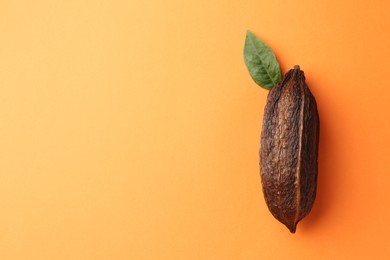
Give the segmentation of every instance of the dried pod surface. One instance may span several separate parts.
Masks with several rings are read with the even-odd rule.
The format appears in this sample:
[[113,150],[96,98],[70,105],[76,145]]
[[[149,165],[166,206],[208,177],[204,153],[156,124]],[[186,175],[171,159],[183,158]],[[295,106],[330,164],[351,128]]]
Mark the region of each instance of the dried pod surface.
[[268,207],[274,217],[287,226],[291,232],[295,233],[297,223],[309,213],[313,205],[316,194],[318,163],[319,123],[319,118],[315,99],[305,82],[304,72],[300,70],[298,65],[286,74],[282,81],[270,90],[265,108],[261,138],[260,158],[261,178],[264,196]]

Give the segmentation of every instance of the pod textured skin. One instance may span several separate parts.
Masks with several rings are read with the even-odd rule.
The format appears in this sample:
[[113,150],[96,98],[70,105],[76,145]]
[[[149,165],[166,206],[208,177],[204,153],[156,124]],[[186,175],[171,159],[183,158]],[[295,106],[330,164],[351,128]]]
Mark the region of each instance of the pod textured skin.
[[260,157],[261,182],[266,203],[273,216],[287,227],[291,233],[295,233],[297,224],[302,219],[311,211],[316,196],[318,167],[319,128],[320,130],[319,117],[316,102],[305,81],[304,72],[300,70],[299,66],[295,66],[284,77],[282,81],[271,89],[268,95],[265,109],[261,136]]

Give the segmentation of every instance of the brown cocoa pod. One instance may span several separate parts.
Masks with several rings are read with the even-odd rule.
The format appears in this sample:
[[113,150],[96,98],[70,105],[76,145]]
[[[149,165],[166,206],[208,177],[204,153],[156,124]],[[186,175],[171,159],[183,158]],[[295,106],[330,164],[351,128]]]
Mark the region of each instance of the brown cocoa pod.
[[282,81],[271,89],[268,95],[264,115],[261,137],[260,157],[261,179],[264,196],[268,207],[273,216],[287,227],[291,232],[295,234],[297,223],[309,213],[313,205],[316,195],[318,164],[319,130],[319,117],[316,102],[305,81],[304,72],[300,70],[299,66],[295,66],[284,77]]

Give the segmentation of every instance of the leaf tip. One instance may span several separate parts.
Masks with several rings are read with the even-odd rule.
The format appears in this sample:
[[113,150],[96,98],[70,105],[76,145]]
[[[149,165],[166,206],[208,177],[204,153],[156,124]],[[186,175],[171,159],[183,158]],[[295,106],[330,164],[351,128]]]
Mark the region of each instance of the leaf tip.
[[248,38],[249,37],[253,37],[254,35],[248,28],[246,31],[246,37]]

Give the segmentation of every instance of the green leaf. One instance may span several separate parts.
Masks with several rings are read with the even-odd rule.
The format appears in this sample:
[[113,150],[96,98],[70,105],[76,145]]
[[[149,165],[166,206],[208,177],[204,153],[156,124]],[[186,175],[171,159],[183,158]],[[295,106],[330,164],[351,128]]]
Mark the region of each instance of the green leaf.
[[245,63],[253,80],[260,86],[266,89],[270,90],[274,86],[281,81],[281,71],[280,66],[271,48],[268,46],[251,32],[247,30],[244,51],[244,57]]

